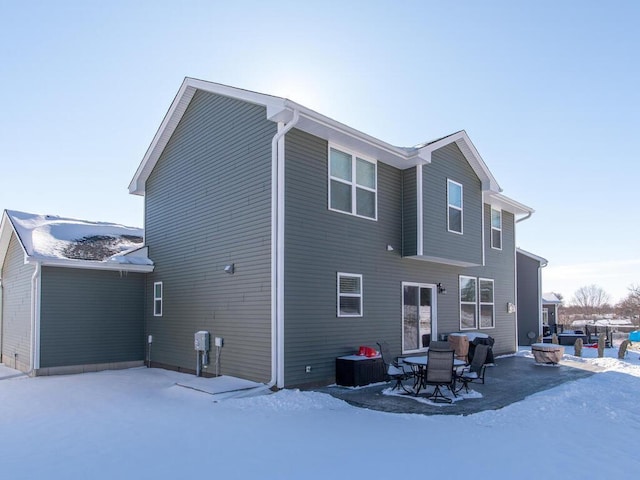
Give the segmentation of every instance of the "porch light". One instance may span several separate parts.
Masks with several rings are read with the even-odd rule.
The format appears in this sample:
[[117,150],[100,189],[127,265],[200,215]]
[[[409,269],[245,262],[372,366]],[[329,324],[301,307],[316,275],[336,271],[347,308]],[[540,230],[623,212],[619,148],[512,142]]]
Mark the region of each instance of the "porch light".
[[443,283],[438,283],[437,285],[438,293],[443,295],[446,294],[446,288],[441,284]]

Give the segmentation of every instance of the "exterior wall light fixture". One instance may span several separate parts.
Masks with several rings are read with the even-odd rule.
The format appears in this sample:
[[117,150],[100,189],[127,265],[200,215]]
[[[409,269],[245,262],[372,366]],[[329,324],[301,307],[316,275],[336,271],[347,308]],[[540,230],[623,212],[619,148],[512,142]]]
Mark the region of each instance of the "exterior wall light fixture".
[[446,288],[441,284],[443,283],[438,283],[437,285],[437,289],[439,294],[446,294]]

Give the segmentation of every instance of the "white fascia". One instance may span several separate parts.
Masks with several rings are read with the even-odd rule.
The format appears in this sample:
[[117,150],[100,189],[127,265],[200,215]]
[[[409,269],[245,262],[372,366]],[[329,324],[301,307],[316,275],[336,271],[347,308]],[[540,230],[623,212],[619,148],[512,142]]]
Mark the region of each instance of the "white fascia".
[[516,248],[516,252],[528,257],[538,262],[542,268],[546,267],[548,263],[548,260],[540,256],[539,256],[527,251],[520,248]]
[[512,199],[500,193],[494,192],[483,192],[483,202],[497,209],[504,210],[511,213],[516,217],[519,215],[523,215],[523,217],[515,221],[521,221],[530,217],[535,211],[534,209]]
[[43,266],[80,269],[124,272],[149,273],[154,270],[154,265],[123,264],[114,262],[102,262],[82,260],[60,259],[43,259],[31,256],[25,258],[25,264],[39,264]]

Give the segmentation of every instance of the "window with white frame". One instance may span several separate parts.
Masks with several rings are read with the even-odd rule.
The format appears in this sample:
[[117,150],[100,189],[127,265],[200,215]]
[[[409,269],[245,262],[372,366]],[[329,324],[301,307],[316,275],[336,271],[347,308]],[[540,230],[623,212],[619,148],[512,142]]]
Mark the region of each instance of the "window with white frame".
[[448,206],[447,217],[448,231],[461,234],[463,233],[463,185],[452,180],[448,179],[447,182],[447,200]]
[[329,209],[369,219],[377,220],[377,165],[375,161],[368,160],[338,148],[329,147]]
[[477,321],[477,280],[475,277],[461,276],[459,278],[460,308],[460,326],[461,330],[466,329],[476,329],[478,324]]
[[163,282],[155,282],[153,292],[154,297],[153,302],[153,308],[154,316],[162,316],[163,312]]
[[344,273],[338,272],[337,277],[337,317],[362,317],[363,313],[362,276],[359,274]]
[[491,207],[491,247],[495,249],[502,249],[502,211]]
[[494,293],[494,281],[491,279],[479,278],[479,299],[480,321],[480,328],[495,328],[495,316]]

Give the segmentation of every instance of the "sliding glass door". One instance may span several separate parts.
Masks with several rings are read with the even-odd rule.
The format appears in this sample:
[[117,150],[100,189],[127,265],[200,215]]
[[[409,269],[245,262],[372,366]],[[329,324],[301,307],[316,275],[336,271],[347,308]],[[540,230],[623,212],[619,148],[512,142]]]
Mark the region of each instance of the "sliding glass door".
[[423,350],[423,336],[428,335],[435,335],[436,319],[436,286],[429,284],[420,284],[403,282],[402,286],[403,290],[403,303],[402,307],[403,313],[403,352],[409,352]]

